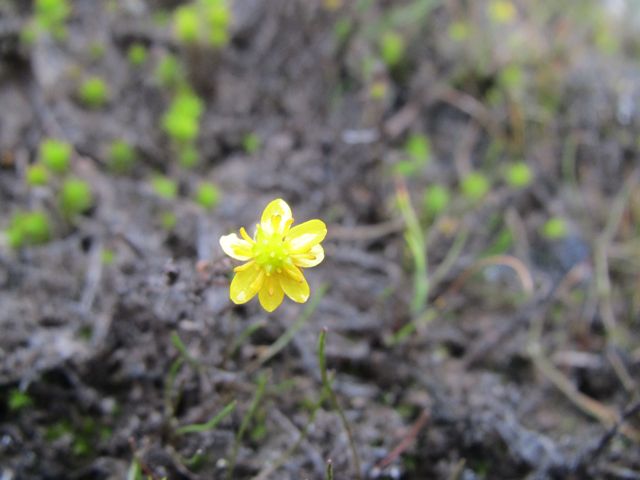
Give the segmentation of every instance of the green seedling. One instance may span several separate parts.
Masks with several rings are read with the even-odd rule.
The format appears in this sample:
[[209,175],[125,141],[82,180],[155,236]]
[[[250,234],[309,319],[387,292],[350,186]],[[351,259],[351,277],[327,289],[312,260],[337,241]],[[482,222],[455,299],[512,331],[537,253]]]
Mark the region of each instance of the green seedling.
[[162,86],[166,88],[176,87],[184,82],[184,74],[179,60],[173,55],[165,55],[158,64],[155,70],[154,75],[157,82]]
[[493,0],[489,5],[488,13],[491,20],[496,23],[503,24],[511,22],[515,17],[516,13],[516,9],[511,0]]
[[383,34],[380,41],[380,54],[385,64],[391,68],[395,67],[402,62],[405,55],[406,46],[403,37],[395,32],[390,31]]
[[325,351],[326,349],[326,342],[327,330],[323,329],[320,333],[318,340],[317,352],[323,391],[323,395],[329,399],[333,408],[339,416],[343,427],[347,434],[355,471],[355,479],[361,480],[361,472],[359,455],[356,446],[352,430],[344,412],[339,403],[328,374]]
[[353,20],[345,16],[337,19],[334,25],[333,32],[333,36],[339,45],[343,45],[347,41],[353,30]]
[[147,56],[147,48],[143,44],[139,43],[133,43],[129,48],[127,52],[127,57],[129,62],[134,66],[140,66],[146,62]]
[[565,220],[559,217],[553,217],[548,219],[542,227],[541,232],[542,236],[550,240],[555,240],[563,238],[568,234],[568,227]]
[[450,38],[454,41],[458,42],[462,42],[468,39],[470,34],[470,25],[466,22],[460,21],[456,21],[451,23],[448,29],[448,34]]
[[59,206],[64,216],[69,219],[86,212],[93,205],[93,197],[91,189],[88,183],[83,180],[76,178],[68,178],[62,185],[59,195]]
[[423,196],[423,210],[429,217],[433,217],[441,213],[450,204],[450,193],[448,188],[443,185],[435,184],[425,189]]
[[96,61],[102,59],[106,53],[105,46],[102,42],[95,41],[90,43],[89,48],[89,54],[92,60]]
[[499,74],[498,81],[502,88],[508,92],[513,94],[521,91],[524,83],[524,73],[522,68],[516,64],[512,64],[505,67]]
[[197,42],[199,38],[200,20],[198,12],[194,4],[182,6],[175,11],[174,16],[174,31],[177,38],[180,42],[187,44],[193,44]]
[[430,143],[427,137],[421,134],[412,134],[407,140],[404,147],[404,153],[407,158],[398,162],[394,167],[395,173],[405,176],[409,176],[414,174],[428,163],[430,159]]
[[34,20],[36,32],[42,31],[50,33],[55,39],[63,39],[66,35],[65,23],[71,13],[71,9],[67,0],[36,0],[34,7]]
[[468,200],[475,201],[481,200],[488,193],[490,186],[488,179],[482,174],[478,172],[472,172],[463,179],[461,183],[461,190],[463,194]]
[[173,141],[179,144],[186,144],[194,141],[198,135],[200,126],[199,121],[203,111],[203,104],[199,97],[187,90],[180,92],[173,100],[168,110],[165,114],[162,121],[162,126],[165,131]]
[[509,186],[519,189],[524,188],[530,185],[533,179],[533,174],[529,166],[524,162],[518,162],[507,166],[504,173],[504,179]]
[[210,210],[214,208],[218,203],[220,199],[220,191],[214,184],[210,183],[201,183],[198,187],[195,197],[197,203],[205,209]]
[[29,407],[33,405],[33,402],[30,396],[25,392],[19,389],[13,389],[9,392],[8,405],[10,412],[15,412]]
[[26,171],[26,181],[29,186],[42,186],[47,184],[49,180],[49,173],[47,169],[40,163],[36,163],[28,167]]
[[177,217],[175,213],[170,211],[163,211],[160,215],[160,224],[163,229],[167,231],[173,230],[177,224]]
[[387,96],[388,88],[387,83],[383,80],[378,80],[373,82],[369,88],[369,95],[372,100],[378,101],[382,100]]
[[225,0],[201,0],[205,10],[205,17],[209,34],[208,40],[213,47],[221,47],[227,44],[229,36],[228,32],[231,18],[230,14],[230,10]]
[[94,109],[102,107],[106,104],[109,94],[107,85],[101,78],[93,76],[83,82],[80,86],[78,93],[79,98],[86,107]]
[[51,228],[48,217],[43,212],[35,211],[33,212],[19,212],[13,215],[8,228],[5,233],[10,246],[15,249],[27,246],[34,246],[43,244],[49,241],[51,234]]
[[201,433],[214,430],[220,422],[235,410],[237,402],[234,400],[228,404],[218,413],[207,422],[200,424],[194,424],[188,425],[178,428],[176,432],[178,435],[182,435],[190,433]]
[[173,180],[165,176],[159,175],[154,177],[151,181],[151,185],[154,192],[160,197],[168,200],[172,200],[176,198],[178,193],[178,187],[177,183]]
[[187,145],[180,148],[180,151],[178,153],[178,158],[180,165],[186,168],[193,168],[198,165],[200,160],[200,156],[197,148],[193,145]]
[[402,184],[397,188],[396,197],[396,203],[405,224],[404,238],[412,257],[414,266],[413,279],[413,296],[411,304],[411,312],[415,316],[419,315],[424,309],[427,302],[430,286],[428,274],[428,265],[427,246],[423,231],[411,202],[406,186]]
[[136,160],[136,153],[134,149],[130,144],[123,140],[116,140],[111,143],[108,152],[108,167],[112,172],[120,174],[126,173],[132,170]]
[[228,31],[230,23],[230,10],[225,0],[198,0],[186,5],[180,7],[174,12],[173,25],[175,36],[182,43],[188,45],[202,44],[218,48],[228,44]]
[[250,155],[256,153],[260,149],[261,145],[261,139],[257,134],[253,133],[248,133],[243,137],[242,144],[243,148],[246,153]]
[[266,390],[266,386],[268,377],[266,373],[262,372],[258,378],[255,392],[249,408],[243,418],[235,439],[230,457],[226,479],[230,480],[234,478],[233,474],[235,467],[238,454],[242,440],[256,413],[260,406]]
[[104,248],[101,252],[101,261],[103,265],[108,266],[113,264],[116,258],[116,255],[114,251],[110,249]]
[[415,162],[421,165],[425,165],[430,160],[430,142],[426,136],[419,134],[414,134],[409,137],[404,148],[405,153]]
[[51,139],[46,139],[40,144],[39,153],[40,162],[50,170],[55,173],[60,174],[66,173],[69,169],[72,149],[68,143],[59,140]]

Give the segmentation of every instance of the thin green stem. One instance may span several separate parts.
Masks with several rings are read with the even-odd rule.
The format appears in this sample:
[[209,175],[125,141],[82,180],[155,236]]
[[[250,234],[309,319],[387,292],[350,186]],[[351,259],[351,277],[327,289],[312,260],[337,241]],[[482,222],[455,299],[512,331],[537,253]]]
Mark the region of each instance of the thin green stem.
[[347,434],[354,465],[356,479],[361,480],[361,472],[360,461],[352,431],[330,382],[326,366],[326,360],[325,351],[327,330],[323,329],[320,334],[318,342],[318,359],[319,363],[323,388],[331,402],[333,408],[338,414],[342,424]]

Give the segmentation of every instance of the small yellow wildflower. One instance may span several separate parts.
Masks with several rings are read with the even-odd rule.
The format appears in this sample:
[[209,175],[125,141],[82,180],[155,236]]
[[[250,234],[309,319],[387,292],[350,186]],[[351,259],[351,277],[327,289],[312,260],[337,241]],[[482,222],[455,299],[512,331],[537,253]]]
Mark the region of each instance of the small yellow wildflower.
[[308,284],[300,268],[316,267],[324,258],[324,251],[320,243],[326,235],[327,231],[326,225],[320,219],[313,219],[292,228],[293,218],[289,205],[283,199],[276,199],[269,203],[262,213],[261,222],[258,224],[253,239],[249,236],[244,228],[240,229],[241,239],[234,233],[220,237],[220,244],[224,252],[232,258],[247,262],[234,269],[235,274],[230,287],[230,299],[237,304],[245,304],[258,293],[261,306],[270,313],[281,304],[285,294],[295,302],[302,303],[307,301],[310,293]]

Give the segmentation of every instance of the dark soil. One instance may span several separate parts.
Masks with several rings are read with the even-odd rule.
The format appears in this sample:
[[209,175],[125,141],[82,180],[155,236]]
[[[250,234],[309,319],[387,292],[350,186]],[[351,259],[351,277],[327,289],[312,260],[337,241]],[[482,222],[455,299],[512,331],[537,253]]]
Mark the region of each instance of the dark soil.
[[[631,19],[604,12],[598,2],[519,2],[510,24],[491,25],[480,2],[343,1],[337,11],[319,0],[234,0],[231,42],[220,51],[184,49],[154,15],[185,2],[141,0],[114,2],[75,0],[65,41],[42,35],[29,47],[18,40],[32,2],[0,2],[0,227],[6,229],[14,212],[38,207],[48,212],[55,227],[52,242],[16,250],[0,245],[0,479],[224,479],[238,447],[232,478],[323,479],[330,458],[336,479],[358,479],[345,428],[329,401],[312,413],[322,391],[316,347],[321,329],[327,328],[327,361],[334,374],[333,387],[350,426],[361,466],[360,478],[415,479],[640,479],[640,313],[639,47]],[[290,202],[297,220],[321,217],[328,225],[325,262],[307,272],[313,299],[305,306],[286,301],[271,315],[255,301],[235,307],[227,296],[232,263],[223,257],[217,238],[256,222],[264,205],[278,196]],[[159,123],[172,95],[155,80],[154,68],[168,51],[182,59],[191,83],[206,105],[197,146],[202,160],[193,170],[180,167]],[[24,182],[25,167],[37,160],[38,145],[48,136],[73,144],[72,173],[90,183],[96,199],[91,210],[69,223],[56,212],[55,185],[33,189]],[[405,224],[394,199],[406,187],[425,230],[430,284],[426,308],[412,309],[414,263],[404,237]],[[406,176],[394,174],[407,137],[418,132],[431,139],[431,161]],[[106,166],[106,150],[115,138],[134,144],[139,160],[130,175],[113,175]],[[111,93],[104,109],[85,109],[74,93],[87,74],[104,77]],[[402,63],[390,68],[377,58],[380,34],[389,27],[402,32],[407,44]],[[437,181],[455,193],[448,209],[433,221],[422,209],[423,191]],[[492,185],[488,195],[475,203],[457,193],[461,177],[473,169],[487,173]],[[534,182],[517,190],[500,179],[504,164],[523,159],[535,172]],[[218,184],[223,198],[213,212],[197,206],[190,195],[202,179]],[[149,178],[160,171],[180,182],[177,200],[160,199],[150,188]],[[261,363],[265,351],[302,315],[309,316],[292,340],[275,357]],[[213,429],[180,435],[179,427],[206,422],[235,399],[238,407]],[[478,38],[461,47],[448,34],[451,22],[466,17]],[[524,81],[516,91],[501,88],[501,72],[514,61],[523,67]],[[566,219],[569,234],[552,240],[539,232],[552,215]],[[266,389],[241,440],[235,442],[263,374],[267,375]],[[148,60],[138,68],[128,63],[127,50],[134,41],[148,46]],[[251,132],[262,141],[257,151],[248,152],[242,141]],[[167,231],[159,217],[172,210],[178,223]],[[606,33],[617,42],[617,50],[601,47]],[[525,39],[516,49],[507,43],[515,33]],[[113,262],[104,262],[104,249],[114,252]],[[90,53],[96,45],[104,47],[98,59]],[[371,95],[375,86],[384,88],[384,96]]]

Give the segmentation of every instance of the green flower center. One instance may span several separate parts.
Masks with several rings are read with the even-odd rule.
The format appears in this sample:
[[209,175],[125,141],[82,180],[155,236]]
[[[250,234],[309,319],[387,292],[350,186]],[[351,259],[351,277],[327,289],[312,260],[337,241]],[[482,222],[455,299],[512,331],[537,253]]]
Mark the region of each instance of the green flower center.
[[267,274],[274,272],[280,273],[283,264],[290,263],[289,252],[282,236],[277,232],[271,235],[267,235],[264,231],[260,230],[256,236],[256,242],[253,248],[253,254],[255,262],[264,269]]

